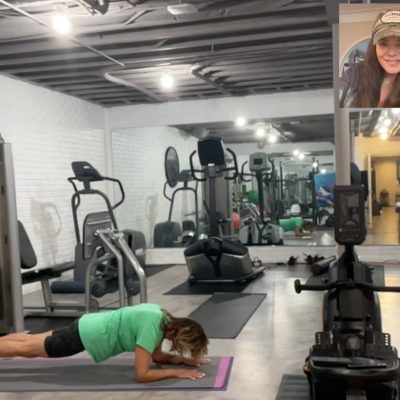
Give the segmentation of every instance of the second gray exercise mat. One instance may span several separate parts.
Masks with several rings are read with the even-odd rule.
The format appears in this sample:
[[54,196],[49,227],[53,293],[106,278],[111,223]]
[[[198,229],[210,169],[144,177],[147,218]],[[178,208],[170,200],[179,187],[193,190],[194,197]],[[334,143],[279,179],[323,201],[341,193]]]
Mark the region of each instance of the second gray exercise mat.
[[203,326],[205,332],[209,338],[235,338],[240,332],[246,323],[268,294],[227,293],[216,293],[202,304],[194,311],[190,314],[190,318],[192,318],[198,322]]
[[282,378],[277,395],[275,400],[310,400],[310,392],[309,385],[307,379],[305,375],[288,375],[284,374]]

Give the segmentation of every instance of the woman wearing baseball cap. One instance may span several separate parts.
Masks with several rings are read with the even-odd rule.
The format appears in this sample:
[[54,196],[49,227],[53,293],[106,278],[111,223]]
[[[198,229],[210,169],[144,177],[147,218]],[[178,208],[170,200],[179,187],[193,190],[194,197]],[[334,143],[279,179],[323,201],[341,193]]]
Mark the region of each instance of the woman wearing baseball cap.
[[362,62],[353,65],[344,75],[341,79],[341,87],[343,90],[341,101],[341,106],[347,107],[384,108],[400,107],[400,9],[394,10],[386,10],[378,15],[374,24],[372,35],[365,58]]

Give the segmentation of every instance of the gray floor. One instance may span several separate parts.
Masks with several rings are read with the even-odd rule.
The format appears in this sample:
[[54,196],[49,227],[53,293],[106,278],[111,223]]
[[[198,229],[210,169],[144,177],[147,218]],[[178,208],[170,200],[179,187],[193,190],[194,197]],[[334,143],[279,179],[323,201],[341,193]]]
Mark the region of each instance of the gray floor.
[[381,214],[377,216],[373,216],[372,225],[368,230],[368,234],[366,240],[364,244],[398,244],[400,243],[399,239],[400,235],[399,224],[399,214],[395,210],[395,206],[390,206],[386,207],[382,207]]
[[[65,399],[72,400],[82,396],[89,396],[93,399],[103,399],[124,400],[128,399],[155,400],[167,399],[182,400],[235,399],[260,400],[274,400],[283,373],[301,373],[302,363],[309,347],[313,343],[314,332],[320,328],[321,306],[321,293],[306,292],[299,295],[294,292],[293,282],[296,277],[304,280],[310,275],[308,266],[298,265],[294,267],[281,267],[268,270],[262,278],[251,283],[244,292],[253,293],[268,293],[268,297],[261,305],[237,338],[233,340],[211,339],[209,355],[226,355],[235,357],[231,378],[226,392],[172,392],[92,393],[88,394],[66,393],[12,394],[0,393],[0,400],[31,399]],[[186,266],[175,266],[148,279],[149,293],[149,300],[160,304],[174,314],[182,316],[188,315],[200,304],[210,296],[206,295],[176,296],[162,294],[187,278]],[[392,333],[392,343],[400,348],[400,314],[397,306],[400,302],[400,295],[384,293],[381,297],[384,330]],[[391,285],[400,284],[400,267],[391,265],[386,268],[386,283]],[[32,300],[31,294],[28,301]]]

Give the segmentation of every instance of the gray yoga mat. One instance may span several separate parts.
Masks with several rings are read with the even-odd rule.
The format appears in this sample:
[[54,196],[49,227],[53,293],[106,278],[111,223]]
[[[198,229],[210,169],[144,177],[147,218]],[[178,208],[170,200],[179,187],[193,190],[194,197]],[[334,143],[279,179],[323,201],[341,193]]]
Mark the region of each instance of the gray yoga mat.
[[[134,363],[133,356],[123,356],[114,358],[98,364],[88,357],[83,358],[39,359],[0,359],[0,392],[36,392],[61,391],[66,392],[75,391],[79,392],[86,391],[96,392],[115,391],[142,391],[155,390],[159,391],[172,390],[183,390],[187,391],[196,390],[226,390],[233,361],[233,357],[213,357],[210,365],[204,365],[198,368],[206,374],[205,378],[195,380],[185,379],[171,379],[141,384],[135,382]],[[177,368],[183,366],[163,366],[163,368]]]
[[196,310],[191,313],[190,317],[200,323],[203,327],[206,334],[209,338],[235,338],[240,332],[255,311],[266,297],[267,294],[228,293],[227,293],[217,293],[199,306]]
[[217,292],[239,293],[243,291],[245,287],[249,284],[249,282],[243,283],[192,283],[192,284],[186,281],[164,293],[164,295],[194,295],[209,294],[213,294]]
[[282,378],[278,391],[276,398],[276,400],[310,400],[309,384],[305,375],[288,375],[284,374]]
[[174,264],[168,264],[164,265],[145,265],[144,270],[146,277],[150,277],[160,272],[162,272],[176,265]]

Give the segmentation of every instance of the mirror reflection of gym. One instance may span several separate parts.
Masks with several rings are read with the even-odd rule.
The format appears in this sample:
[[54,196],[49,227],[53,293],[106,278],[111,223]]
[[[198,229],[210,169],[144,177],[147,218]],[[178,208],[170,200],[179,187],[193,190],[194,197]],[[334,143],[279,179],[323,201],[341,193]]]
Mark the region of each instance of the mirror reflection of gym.
[[351,129],[353,133],[354,161],[363,172],[368,194],[366,201],[366,218],[368,229],[366,244],[400,244],[400,135],[399,129],[400,119],[400,109],[383,109],[350,113],[350,120]]
[[[279,140],[275,143],[269,143],[267,138],[257,138],[256,133],[263,122],[268,128],[272,121],[249,121],[245,128],[237,127],[234,121],[176,126],[163,126],[119,129],[112,132],[112,146],[114,173],[126,184],[126,203],[119,212],[119,220],[128,226],[135,226],[145,233],[148,247],[167,247],[184,246],[191,236],[186,236],[188,223],[200,233],[205,232],[210,199],[209,184],[199,183],[197,191],[198,207],[190,191],[181,191],[175,195],[172,213],[168,214],[171,209],[163,192],[166,183],[165,166],[165,151],[172,146],[179,159],[179,171],[175,171],[178,176],[182,171],[190,169],[189,156],[197,147],[198,140],[210,132],[221,137],[225,146],[232,149],[237,156],[239,172],[244,164],[243,173],[256,175],[248,169],[251,156],[260,153],[266,156],[266,167],[263,172],[264,220],[279,226],[279,220],[301,217],[313,222],[315,226],[310,234],[296,236],[293,230],[284,232],[283,239],[284,245],[333,245],[332,228],[328,225],[332,209],[319,195],[322,204],[316,204],[316,194],[328,188],[324,181],[315,187],[315,177],[334,177],[333,116],[322,115],[292,120],[288,118],[272,125],[278,128]],[[239,238],[245,229],[242,222],[246,220],[246,213],[252,207],[253,215],[259,212],[257,178],[247,175],[242,181],[240,172],[236,180],[227,180],[222,176],[216,179],[216,204],[224,224],[220,226],[223,235]],[[163,152],[156,150],[147,161],[158,165],[158,173],[142,170],[144,162],[140,148],[151,147],[154,141],[161,141],[166,144]],[[174,236],[167,237],[168,245],[160,241],[160,232],[155,236],[154,228],[168,222],[183,235],[179,240]],[[167,196],[171,197],[174,191],[186,183],[180,181],[175,188],[167,187]],[[250,244],[258,245],[258,238],[251,238]],[[194,180],[186,182],[189,187],[194,187]],[[258,228],[262,227],[262,219],[258,218]],[[138,180],[141,184],[140,191],[136,188]],[[260,240],[264,246],[266,240]],[[228,154],[228,161],[233,158]]]

